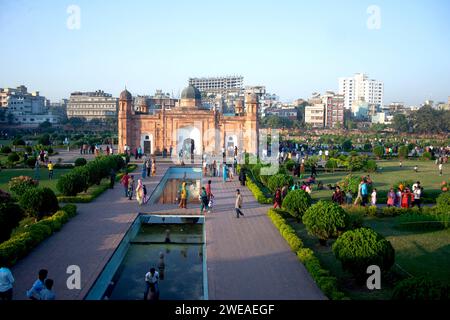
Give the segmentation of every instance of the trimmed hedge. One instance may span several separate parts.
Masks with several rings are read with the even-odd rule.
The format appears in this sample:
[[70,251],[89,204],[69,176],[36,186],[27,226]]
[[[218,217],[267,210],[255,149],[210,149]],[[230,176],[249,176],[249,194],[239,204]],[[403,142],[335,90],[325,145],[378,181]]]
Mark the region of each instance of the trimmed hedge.
[[60,230],[62,225],[66,223],[71,218],[76,215],[76,206],[68,204],[55,213],[54,215],[29,226],[25,231],[15,235],[8,240],[0,244],[0,261],[9,261],[11,265],[15,264],[20,259],[26,256],[34,248],[40,243],[47,238],[54,232]]
[[450,286],[442,284],[438,282],[422,277],[415,278],[410,278],[400,281],[395,287],[393,291],[392,300],[411,300],[415,301],[419,300],[423,301],[438,300],[450,300]]
[[50,188],[45,187],[43,188],[29,188],[20,196],[19,203],[23,210],[30,216],[32,216],[39,220],[43,217],[55,213],[59,208],[58,201],[54,193]]
[[252,193],[256,200],[261,204],[270,204],[274,201],[271,197],[267,197],[258,185],[257,183],[253,182],[253,180],[247,176],[246,183],[246,185]]
[[336,278],[330,275],[329,271],[322,268],[319,261],[315,256],[312,250],[303,247],[303,243],[294,230],[286,221],[282,216],[280,211],[275,209],[268,209],[268,215],[271,220],[285,240],[286,240],[293,251],[296,252],[299,261],[303,263],[314,280],[323,293],[330,299],[335,300],[340,300],[345,298],[344,294],[338,290],[337,282]]
[[352,273],[358,281],[362,281],[365,278],[367,267],[371,265],[376,265],[380,267],[383,272],[387,271],[391,268],[395,261],[395,251],[390,242],[382,236],[371,229],[367,228],[361,228],[353,230],[347,231],[338,238],[332,247],[333,252],[339,261],[340,259],[343,269]]

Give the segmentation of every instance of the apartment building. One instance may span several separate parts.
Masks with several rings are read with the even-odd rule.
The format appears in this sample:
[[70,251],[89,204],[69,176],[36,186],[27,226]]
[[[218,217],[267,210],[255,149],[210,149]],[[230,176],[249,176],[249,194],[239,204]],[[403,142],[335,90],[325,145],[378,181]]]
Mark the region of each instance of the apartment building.
[[363,100],[370,104],[375,104],[379,106],[383,106],[384,86],[383,82],[377,80],[371,79],[365,74],[361,73],[357,73],[352,77],[342,77],[338,79],[339,89],[339,94],[344,95],[344,107],[348,109],[352,107],[353,102]]
[[306,106],[305,109],[305,123],[310,125],[315,128],[323,128],[325,124],[325,106],[322,102],[322,104],[317,104],[310,106]]
[[76,117],[85,118],[86,120],[99,119],[113,118],[117,117],[118,103],[118,99],[107,93],[101,90],[98,90],[94,92],[75,92],[71,93],[69,101],[67,105],[67,117],[70,118]]
[[242,92],[243,88],[243,76],[227,76],[225,77],[213,77],[193,78],[189,78],[189,84],[197,88],[201,92],[207,94],[223,94],[234,93],[238,94]]

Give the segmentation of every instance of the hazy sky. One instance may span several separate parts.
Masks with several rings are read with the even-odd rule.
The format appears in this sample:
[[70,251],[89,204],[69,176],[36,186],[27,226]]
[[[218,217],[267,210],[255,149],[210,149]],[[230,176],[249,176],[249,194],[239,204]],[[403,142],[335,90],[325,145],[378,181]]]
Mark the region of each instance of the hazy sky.
[[[152,94],[157,89],[178,94],[187,83],[189,76],[243,75],[245,85],[266,85],[268,91],[279,95],[284,102],[301,97],[308,98],[313,91],[337,90],[337,78],[363,72],[385,83],[385,102],[403,101],[409,104],[418,104],[429,98],[445,102],[450,93],[450,1],[341,0],[293,1],[196,0],[102,1],[50,1],[0,0],[0,87],[14,87],[23,83],[31,90],[38,90],[50,99],[67,98],[71,92],[79,90],[88,91],[103,89],[117,97],[125,85],[134,94]],[[80,7],[80,29],[71,30],[67,25],[69,4]],[[373,4],[380,8],[380,29],[369,29],[367,23],[371,16],[366,10]]]

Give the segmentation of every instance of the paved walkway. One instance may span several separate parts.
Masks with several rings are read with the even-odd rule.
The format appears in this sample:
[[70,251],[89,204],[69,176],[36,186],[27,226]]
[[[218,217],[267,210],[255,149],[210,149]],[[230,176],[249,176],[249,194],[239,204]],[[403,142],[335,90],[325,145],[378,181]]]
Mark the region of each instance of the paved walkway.
[[[236,182],[221,183],[219,178],[212,178],[215,203],[214,212],[206,215],[206,235],[209,295],[209,299],[321,299],[325,298],[310,276],[267,217],[267,208],[258,204],[246,187],[242,189],[244,200],[243,210],[246,216],[236,220],[234,210],[235,191],[238,186]],[[123,187],[117,183],[115,188],[104,193],[91,204],[78,204],[78,215],[69,221],[62,229],[43,242],[26,257],[17,263],[12,270],[16,280],[14,291],[14,299],[25,299],[25,291],[32,285],[40,268],[49,269],[49,277],[55,280],[55,290],[58,299],[83,299],[110,258],[139,212],[149,212],[161,214],[198,214],[198,205],[192,205],[188,210],[179,210],[176,205],[148,205],[140,208],[135,200],[130,201],[123,196]],[[81,269],[81,290],[68,290],[66,284],[67,277],[66,270],[69,265],[78,265]],[[153,191],[170,165],[174,165],[166,159],[158,159],[157,177],[144,180],[150,195]]]
[[[228,182],[224,184],[217,178],[213,178],[212,189],[215,196],[215,205],[213,213],[206,215],[206,232],[209,300],[247,300],[251,299],[260,300],[270,299],[277,300],[319,299],[326,299],[309,274],[269,219],[267,215],[268,207],[258,204],[248,189],[240,186],[238,182]],[[245,216],[237,219],[234,208],[236,188],[240,188],[243,198],[243,212]]]

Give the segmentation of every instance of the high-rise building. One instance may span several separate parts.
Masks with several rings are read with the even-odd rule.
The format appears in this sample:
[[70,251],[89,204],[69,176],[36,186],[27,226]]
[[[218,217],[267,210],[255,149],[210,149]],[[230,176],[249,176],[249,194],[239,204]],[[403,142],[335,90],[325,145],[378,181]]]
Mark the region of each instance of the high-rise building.
[[306,106],[305,109],[305,123],[310,125],[315,128],[323,128],[325,123],[325,105],[323,104],[316,104],[312,106]]
[[344,125],[344,101],[345,99],[343,95],[337,94],[331,91],[327,91],[322,97],[322,102],[325,106],[325,126],[329,128],[340,127],[342,128]]
[[55,124],[59,122],[59,116],[49,111],[45,97],[40,95],[39,91],[29,92],[28,91],[26,86],[22,85],[16,88],[0,88],[0,108],[8,113],[12,115],[12,120],[15,124],[32,125],[37,125],[46,121]]
[[234,93],[238,94],[242,92],[243,88],[243,76],[227,76],[225,77],[219,77],[197,78],[189,78],[189,84],[197,88],[201,93],[210,94],[223,94]]
[[354,101],[358,101],[363,100],[370,104],[374,104],[380,106],[384,105],[383,104],[384,86],[383,82],[368,78],[366,74],[358,73],[351,77],[342,77],[338,79],[339,87],[339,94],[344,95],[345,103],[345,108],[351,108]]
[[101,90],[93,92],[75,92],[71,93],[67,108],[67,118],[77,117],[84,118],[87,120],[98,119],[115,118],[117,117],[118,103],[118,99],[107,93]]

